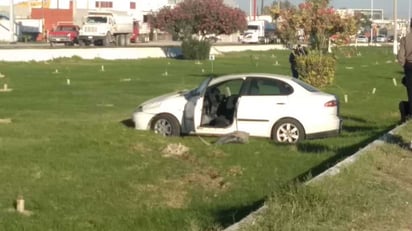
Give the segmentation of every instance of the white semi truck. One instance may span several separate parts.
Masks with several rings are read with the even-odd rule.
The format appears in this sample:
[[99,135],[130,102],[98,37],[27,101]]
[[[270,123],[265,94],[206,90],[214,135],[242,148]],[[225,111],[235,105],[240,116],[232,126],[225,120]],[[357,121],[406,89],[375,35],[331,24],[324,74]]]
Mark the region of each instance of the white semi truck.
[[121,15],[111,12],[95,11],[97,12],[88,12],[87,16],[83,19],[83,24],[80,29],[78,38],[80,46],[89,45],[97,45],[108,46],[112,44],[118,46],[126,46],[129,44],[130,38],[133,33],[133,18],[127,15]]
[[276,38],[276,29],[274,24],[269,22],[265,20],[257,20],[253,21],[249,21],[247,26],[247,30],[245,31],[244,32],[240,39],[241,43],[264,43],[266,44],[275,42]]

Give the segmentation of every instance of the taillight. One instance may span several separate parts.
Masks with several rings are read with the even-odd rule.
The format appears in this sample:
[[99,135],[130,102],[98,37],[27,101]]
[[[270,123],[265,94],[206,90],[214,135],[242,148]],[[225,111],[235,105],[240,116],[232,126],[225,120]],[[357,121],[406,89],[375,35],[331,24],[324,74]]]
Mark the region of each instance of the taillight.
[[327,102],[323,105],[326,107],[336,107],[338,105],[338,101],[336,100],[332,100]]

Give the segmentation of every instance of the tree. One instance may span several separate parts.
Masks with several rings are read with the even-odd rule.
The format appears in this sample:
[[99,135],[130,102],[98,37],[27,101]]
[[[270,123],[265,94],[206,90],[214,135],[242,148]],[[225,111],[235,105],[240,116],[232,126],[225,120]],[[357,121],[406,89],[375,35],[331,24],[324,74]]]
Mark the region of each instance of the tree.
[[174,8],[166,7],[159,10],[151,19],[151,25],[155,28],[169,32],[176,38],[189,38],[194,34],[204,35],[209,34],[230,34],[245,29],[247,25],[246,16],[244,12],[237,8],[232,8],[225,5],[222,0],[185,0],[177,4]]
[[307,35],[313,49],[325,50],[328,46],[328,42],[332,35],[337,35],[341,39],[349,39],[350,36],[355,34],[359,25],[357,17],[341,17],[333,8],[329,6],[329,0],[307,0],[303,3],[299,4],[298,8],[291,8],[280,11],[280,17],[281,19],[278,25],[282,38],[288,41],[292,40],[292,43],[296,38],[297,30],[303,30],[304,34]]
[[267,14],[272,16],[273,19],[277,19],[280,15],[280,11],[283,10],[297,7],[288,0],[284,0],[286,1],[276,1],[272,2],[271,6],[268,6],[264,7],[263,12],[263,14]]

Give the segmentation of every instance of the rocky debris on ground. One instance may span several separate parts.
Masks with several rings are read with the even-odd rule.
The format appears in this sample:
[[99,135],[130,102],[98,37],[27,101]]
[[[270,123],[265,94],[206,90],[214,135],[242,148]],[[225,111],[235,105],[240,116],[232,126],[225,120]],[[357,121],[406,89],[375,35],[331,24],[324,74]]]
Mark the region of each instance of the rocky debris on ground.
[[237,131],[230,133],[223,136],[218,139],[215,143],[216,145],[220,145],[230,143],[239,143],[244,144],[249,142],[249,134],[245,132],[241,131]]
[[0,124],[10,124],[12,122],[10,118],[6,118],[4,119],[0,119]]
[[161,156],[166,157],[178,157],[183,156],[183,155],[188,153],[189,152],[189,148],[185,146],[180,143],[170,143],[172,144],[168,144],[162,151],[163,155]]

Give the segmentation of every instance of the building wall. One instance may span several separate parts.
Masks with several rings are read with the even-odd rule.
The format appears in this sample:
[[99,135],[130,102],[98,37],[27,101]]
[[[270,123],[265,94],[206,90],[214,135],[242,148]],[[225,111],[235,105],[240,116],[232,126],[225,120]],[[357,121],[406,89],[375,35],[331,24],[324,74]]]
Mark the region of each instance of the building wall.
[[73,22],[73,13],[71,9],[52,9],[42,8],[44,9],[33,8],[31,14],[31,18],[34,19],[43,19],[43,23],[44,31],[37,37],[37,41],[42,41],[46,39],[47,35],[47,33],[53,29],[58,23],[59,22]]

